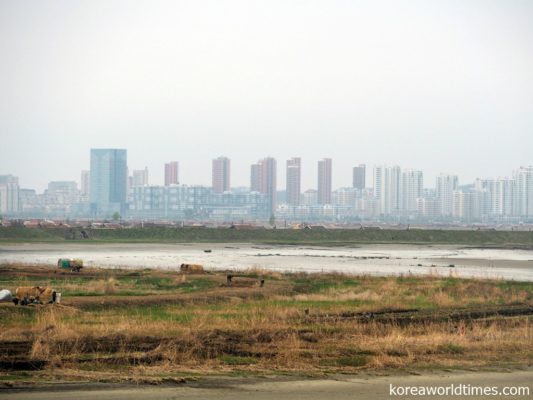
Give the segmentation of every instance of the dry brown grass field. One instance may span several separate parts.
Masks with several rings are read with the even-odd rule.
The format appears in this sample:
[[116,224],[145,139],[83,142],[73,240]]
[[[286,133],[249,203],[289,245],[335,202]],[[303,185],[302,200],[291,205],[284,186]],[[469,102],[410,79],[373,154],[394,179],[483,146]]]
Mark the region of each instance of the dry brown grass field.
[[[7,382],[46,380],[133,381],[154,382],[192,378],[200,374],[307,374],[352,373],[360,371],[378,371],[460,368],[515,367],[531,365],[533,358],[533,283],[464,279],[454,276],[424,276],[375,277],[337,274],[285,274],[252,269],[243,272],[207,272],[203,274],[182,274],[170,271],[85,268],[81,273],[62,271],[50,266],[2,265],[0,269],[0,286],[14,291],[17,286],[49,285],[62,294],[61,304],[18,306],[8,303],[0,305],[0,380]],[[230,286],[227,281],[227,273],[235,275]]]

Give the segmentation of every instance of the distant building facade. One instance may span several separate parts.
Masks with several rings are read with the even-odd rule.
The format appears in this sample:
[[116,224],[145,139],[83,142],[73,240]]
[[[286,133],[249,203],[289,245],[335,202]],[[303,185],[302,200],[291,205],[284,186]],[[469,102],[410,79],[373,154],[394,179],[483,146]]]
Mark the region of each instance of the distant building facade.
[[374,195],[377,201],[379,208],[379,213],[384,216],[398,215],[400,208],[400,188],[401,170],[399,166],[391,166],[379,165],[374,168]]
[[452,175],[440,174],[436,180],[436,196],[439,202],[440,206],[440,214],[444,217],[449,217],[455,214],[457,214],[454,210],[454,193],[458,188],[458,176]]
[[11,175],[0,175],[0,213],[5,214],[14,214],[18,213],[20,209],[19,207],[20,203],[19,198],[19,182],[18,177]]
[[318,161],[318,204],[331,204],[332,182],[332,161],[329,157]]
[[81,184],[80,188],[81,196],[88,199],[89,194],[90,180],[90,175],[89,171],[85,170],[84,169],[81,173]]
[[135,218],[161,218],[179,220],[193,220],[226,222],[258,219],[265,220],[269,218],[271,214],[270,204],[267,195],[257,192],[243,191],[216,193],[211,188],[202,186],[172,185],[170,186],[154,186],[134,187],[130,195],[128,216]]
[[134,170],[133,169],[131,186],[145,186],[149,184],[149,174],[148,169],[146,166],[145,169],[141,170]]
[[318,194],[317,190],[311,189],[307,189],[309,190],[304,191],[303,195],[302,202],[305,205],[317,205],[318,203]]
[[416,216],[418,213],[418,205],[417,200],[423,197],[424,193],[423,180],[423,172],[418,170],[408,169],[401,172],[400,193],[400,210],[406,215]]
[[78,195],[79,193],[76,181],[50,181],[48,185],[46,192],[48,194],[57,194],[74,195]]
[[166,186],[179,184],[179,163],[176,161],[172,161],[170,162],[165,164],[165,177],[164,181]]
[[295,157],[286,161],[286,203],[292,206],[297,206],[300,204],[301,188],[301,158]]
[[352,187],[356,189],[363,190],[366,186],[366,165],[364,164],[359,164],[358,166],[354,167],[353,168],[353,178]]
[[273,215],[276,210],[277,200],[276,196],[277,190],[277,164],[275,159],[271,157],[267,157],[251,165],[251,176],[250,180],[251,184],[250,186],[252,192],[258,192],[267,195],[270,210]]
[[90,188],[90,194],[91,214],[95,216],[110,216],[116,212],[123,212],[126,206],[128,173],[127,162],[127,150],[123,149],[91,149]]
[[231,166],[230,159],[226,157],[218,157],[212,161],[212,188],[214,193],[223,193],[231,190],[231,184],[230,180],[231,176]]
[[262,166],[259,162],[258,163],[252,164],[250,168],[250,190],[253,192],[261,192],[261,170]]
[[533,166],[529,166],[527,167],[520,167],[520,170],[515,171],[514,178],[516,185],[515,195],[516,195],[515,205],[516,215],[525,220],[533,219]]
[[456,190],[453,194],[453,217],[464,222],[470,223],[479,222],[486,222],[488,213],[490,206],[490,195],[487,189],[478,190],[472,189],[474,190]]

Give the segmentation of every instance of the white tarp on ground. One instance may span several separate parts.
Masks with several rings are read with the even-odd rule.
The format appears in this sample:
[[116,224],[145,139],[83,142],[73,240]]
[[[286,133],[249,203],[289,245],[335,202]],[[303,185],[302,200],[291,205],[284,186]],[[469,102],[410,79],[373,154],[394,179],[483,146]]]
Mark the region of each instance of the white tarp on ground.
[[10,291],[6,289],[2,290],[0,290],[0,302],[12,302],[13,298],[13,297]]

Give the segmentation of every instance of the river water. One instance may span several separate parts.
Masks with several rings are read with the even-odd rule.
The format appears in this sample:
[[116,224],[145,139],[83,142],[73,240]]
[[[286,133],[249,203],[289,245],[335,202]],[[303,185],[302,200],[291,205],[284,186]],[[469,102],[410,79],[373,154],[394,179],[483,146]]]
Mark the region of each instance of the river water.
[[524,281],[533,281],[533,251],[514,249],[485,249],[454,246],[376,245],[365,245],[350,247],[286,246],[276,246],[241,244],[20,244],[0,245],[0,263],[56,264],[58,257],[82,258],[86,267],[95,266],[111,268],[149,268],[178,269],[181,263],[202,263],[206,269],[219,270],[241,270],[251,268],[262,268],[279,271],[334,272],[375,275],[398,275],[402,274],[455,276],[469,278],[485,278]]

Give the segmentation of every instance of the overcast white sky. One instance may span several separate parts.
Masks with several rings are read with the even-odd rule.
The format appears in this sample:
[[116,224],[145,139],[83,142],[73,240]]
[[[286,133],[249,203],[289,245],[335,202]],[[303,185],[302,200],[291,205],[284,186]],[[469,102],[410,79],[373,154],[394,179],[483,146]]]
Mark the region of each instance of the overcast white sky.
[[[232,159],[232,186],[249,184],[249,164],[267,155],[278,159],[278,187],[284,187],[286,158],[302,156],[304,189],[316,186],[317,159],[333,157],[334,187],[350,186],[353,165],[386,163],[424,170],[425,186],[432,187],[439,171],[459,174],[461,184],[481,176],[492,177],[508,175],[519,166],[533,163],[533,1],[500,0],[418,1],[309,1],[272,0],[212,1],[48,1],[0,0],[0,174],[10,173],[19,176],[21,186],[43,190],[49,180],[80,180],[80,170],[89,168],[90,147],[127,147],[129,170],[149,167],[151,183],[163,183],[163,163],[178,159],[182,184],[210,184],[211,159],[222,154]],[[371,172],[366,174],[371,186]]]

